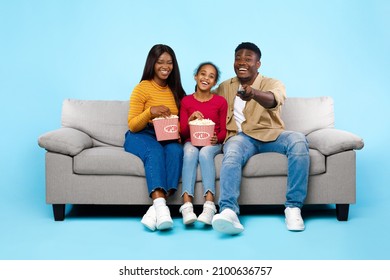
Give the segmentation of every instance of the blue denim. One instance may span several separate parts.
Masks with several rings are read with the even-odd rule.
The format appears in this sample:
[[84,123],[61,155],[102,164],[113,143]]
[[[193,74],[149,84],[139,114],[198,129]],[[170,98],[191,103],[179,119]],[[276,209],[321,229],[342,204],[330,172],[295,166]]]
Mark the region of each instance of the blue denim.
[[242,132],[228,139],[223,148],[224,155],[222,163],[220,178],[220,197],[219,201],[220,211],[229,208],[239,214],[239,206],[237,201],[240,194],[240,189],[242,169],[251,156],[260,153],[271,152],[275,152],[283,154],[287,156],[288,164],[288,172],[286,198],[285,207],[302,207],[307,194],[307,189],[310,163],[309,150],[308,144],[306,138],[302,133],[290,131],[283,131],[275,141],[269,142],[264,142],[251,138]]
[[150,194],[157,189],[163,189],[166,193],[170,190],[177,190],[178,185],[182,170],[183,162],[183,146],[176,141],[164,141],[158,142],[156,138],[155,132],[152,127],[148,127],[141,131],[136,133],[127,130],[125,137],[124,150],[137,156],[144,162],[147,185],[149,193]]
[[183,161],[182,182],[182,194],[186,193],[190,196],[194,197],[194,189],[196,180],[198,161],[200,166],[203,186],[204,190],[204,197],[209,190],[215,196],[215,180],[216,174],[214,161],[214,157],[221,152],[222,145],[221,144],[206,146],[199,148],[192,145],[191,142],[186,142],[184,146],[184,157]]

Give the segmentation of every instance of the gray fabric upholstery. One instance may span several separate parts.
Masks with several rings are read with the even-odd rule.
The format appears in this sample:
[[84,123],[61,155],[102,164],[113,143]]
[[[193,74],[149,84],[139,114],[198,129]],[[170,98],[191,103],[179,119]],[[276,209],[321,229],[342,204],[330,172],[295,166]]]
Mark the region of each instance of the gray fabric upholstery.
[[310,148],[316,149],[325,155],[329,155],[349,150],[358,150],[363,148],[364,144],[363,139],[347,131],[329,128],[330,129],[322,129],[312,132],[306,136],[309,143]]
[[282,118],[285,124],[285,129],[288,130],[301,132],[306,135],[313,131],[323,128],[327,128],[334,127],[334,111],[333,98],[325,96],[324,97],[312,98],[287,98],[282,108]]
[[[101,101],[68,99],[63,102],[62,128],[44,134],[38,138],[38,145],[46,150],[46,202],[52,204],[150,204],[152,199],[148,196],[143,163],[139,158],[123,150],[124,137],[127,130],[127,119],[129,107],[129,101]],[[282,115],[287,130],[299,131],[307,135],[310,149],[310,176],[306,204],[348,204],[355,203],[356,195],[356,158],[354,150],[363,148],[364,144],[361,138],[349,132],[334,128],[333,98],[328,97],[317,97],[313,98],[288,98],[283,106]],[[239,203],[243,205],[270,204],[283,204],[285,200],[287,177],[287,156],[275,153],[265,153],[252,156],[243,169]],[[194,204],[204,204],[200,168],[198,168],[195,192]],[[215,157],[216,175],[216,202],[219,196],[219,178],[223,157],[222,153]],[[180,184],[177,195],[169,198],[168,204],[182,204]]]
[[[50,152],[46,152],[46,203],[52,204],[150,204],[151,200],[148,196],[145,177],[140,176],[104,175],[82,175],[73,173],[73,158],[69,156]],[[356,196],[355,151],[351,150],[327,157],[327,172],[310,176],[306,204],[325,204],[340,203],[351,204],[356,202]],[[240,205],[283,204],[285,199],[287,176],[244,177],[242,179],[241,193],[239,201]],[[197,181],[195,189],[194,204],[200,205],[204,203],[202,182]],[[171,197],[167,202],[172,205],[178,205],[182,204],[181,195],[181,184],[176,195]],[[216,187],[216,201],[218,201],[219,193],[219,182],[217,178]],[[220,163],[222,158],[220,156],[216,162]]]
[[129,106],[129,101],[115,101],[87,100],[66,99],[63,103],[62,114],[62,126],[74,128],[84,132],[94,139],[103,143],[122,147],[124,142],[124,135],[128,129],[127,121]]
[[85,149],[91,148],[93,144],[92,139],[85,133],[79,130],[72,128],[61,128],[56,130],[48,132],[44,134],[39,137],[38,142],[39,146],[49,151],[55,152],[63,154],[72,156],[76,155]]
[[[94,147],[96,148],[86,149],[74,157],[74,165],[73,170],[75,174],[106,175],[120,175],[145,176],[143,164],[139,158],[129,153],[125,152],[123,148],[115,147]],[[276,176],[278,175],[287,176],[287,160],[286,156],[276,153],[265,153],[253,156],[243,170],[243,176],[249,177]],[[326,172],[325,161],[325,156],[316,150],[310,149],[310,156],[311,163],[310,170],[310,174],[320,174]],[[216,170],[216,177],[218,180],[220,173],[220,167],[223,155],[221,154],[215,158]],[[197,180],[201,181],[202,177],[198,166]]]
[[97,148],[87,149],[74,157],[74,173],[78,174],[109,175],[122,175],[145,176],[145,173],[143,163],[140,158],[123,150],[123,148],[115,147],[95,147]]

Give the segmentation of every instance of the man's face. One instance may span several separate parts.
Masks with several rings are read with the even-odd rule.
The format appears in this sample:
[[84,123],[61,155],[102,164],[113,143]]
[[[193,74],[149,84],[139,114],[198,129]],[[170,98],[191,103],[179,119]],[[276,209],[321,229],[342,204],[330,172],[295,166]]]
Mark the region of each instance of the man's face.
[[252,51],[247,49],[240,49],[242,50],[238,50],[235,54],[234,69],[237,76],[241,82],[242,83],[252,84],[257,75],[259,69],[261,64],[255,52]]

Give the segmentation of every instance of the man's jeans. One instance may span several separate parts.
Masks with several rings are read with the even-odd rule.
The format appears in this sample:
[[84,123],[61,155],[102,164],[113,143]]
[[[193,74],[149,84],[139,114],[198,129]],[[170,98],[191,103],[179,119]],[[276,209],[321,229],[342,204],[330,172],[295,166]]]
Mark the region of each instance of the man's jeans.
[[220,211],[228,208],[239,214],[238,198],[240,194],[240,188],[242,172],[242,168],[246,164],[250,157],[258,153],[275,152],[286,155],[288,160],[288,173],[286,198],[285,207],[302,207],[307,194],[307,189],[310,161],[308,144],[306,138],[302,133],[289,131],[283,131],[275,141],[269,142],[263,142],[252,138],[242,133],[240,133],[228,139],[223,148],[224,155],[222,165],[220,177],[220,198],[219,203]]
[[203,186],[204,188],[204,194],[205,196],[209,190],[215,196],[215,170],[214,157],[218,154],[222,152],[221,149],[222,145],[220,144],[202,147],[203,148],[194,147],[190,142],[186,142],[184,146],[184,158],[183,163],[182,182],[183,194],[186,193],[190,196],[194,197],[194,188],[196,180],[198,161],[200,166]]
[[181,176],[183,159],[183,148],[181,144],[176,141],[165,141],[157,142],[154,129],[152,127],[148,127],[141,131],[136,133],[128,131],[125,136],[124,150],[137,156],[143,161],[145,169],[146,178],[149,194],[158,188],[162,189],[166,192],[177,189],[179,180]]

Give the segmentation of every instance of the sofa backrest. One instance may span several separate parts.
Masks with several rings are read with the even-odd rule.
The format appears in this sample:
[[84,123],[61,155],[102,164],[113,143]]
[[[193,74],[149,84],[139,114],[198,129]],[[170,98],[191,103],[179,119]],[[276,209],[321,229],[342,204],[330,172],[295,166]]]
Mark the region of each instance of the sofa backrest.
[[63,101],[62,112],[62,126],[74,128],[84,132],[90,136],[94,141],[95,145],[103,145],[105,144],[117,146],[123,146],[125,134],[128,129],[127,121],[129,108],[129,101],[97,100],[87,100],[67,99]]
[[330,128],[334,127],[334,103],[333,98],[326,96],[316,97],[303,98],[291,97],[286,99],[282,109],[282,118],[285,124],[285,129],[288,130],[301,132],[306,135],[313,131],[323,128]]
[[[123,146],[125,134],[128,129],[127,121],[129,108],[129,101],[99,100],[89,100],[67,99],[63,101],[62,114],[62,126],[74,128],[84,132],[90,136],[94,141],[95,145],[106,145]],[[314,97],[312,98],[287,98],[282,108],[282,119],[284,120],[286,129],[301,132],[306,135],[311,132],[323,128],[327,128],[334,127],[334,116],[333,99],[330,97]]]

